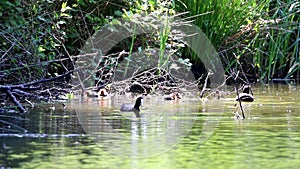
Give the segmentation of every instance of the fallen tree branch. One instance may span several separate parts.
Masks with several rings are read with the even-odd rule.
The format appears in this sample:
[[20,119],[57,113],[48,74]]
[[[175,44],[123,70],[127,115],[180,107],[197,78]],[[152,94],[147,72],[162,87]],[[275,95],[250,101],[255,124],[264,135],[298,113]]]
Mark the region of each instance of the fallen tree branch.
[[7,95],[18,108],[22,113],[26,113],[27,111],[26,110],[22,105],[13,94],[10,89],[7,89],[6,92]]
[[74,69],[64,74],[54,77],[46,79],[43,79],[35,81],[22,84],[12,85],[0,85],[0,91],[2,91],[6,93],[6,94],[10,99],[17,107],[20,111],[22,113],[26,113],[27,111],[18,100],[16,96],[14,96],[20,94],[22,95],[34,97],[40,99],[47,100],[47,99],[41,96],[38,96],[24,91],[28,90],[32,91],[33,90],[38,90],[41,88],[39,87],[32,87],[33,85],[37,85],[42,83],[46,83],[48,82],[57,80],[62,78],[72,73],[78,69]]
[[43,79],[39,80],[26,83],[25,84],[11,85],[5,86],[7,85],[0,85],[0,92],[1,90],[5,90],[10,89],[8,90],[17,89],[29,89],[31,88],[26,88],[26,86],[30,86],[35,85],[42,83],[44,83],[57,80],[62,78],[68,75],[69,75],[75,71],[77,71],[77,69],[73,69],[75,70],[72,70],[64,74],[54,77],[46,79]]
[[32,97],[43,100],[48,100],[42,96],[40,96],[30,93],[17,89],[13,89],[12,91],[13,93],[17,93],[22,94],[26,96]]

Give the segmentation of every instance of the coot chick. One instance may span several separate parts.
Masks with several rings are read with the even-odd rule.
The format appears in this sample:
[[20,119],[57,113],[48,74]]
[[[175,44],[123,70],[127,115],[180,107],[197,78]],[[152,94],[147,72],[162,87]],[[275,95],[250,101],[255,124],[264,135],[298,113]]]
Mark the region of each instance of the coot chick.
[[110,92],[111,86],[110,84],[109,84],[105,86],[101,86],[101,87],[97,89],[99,90],[97,94],[98,94],[98,97],[104,97],[108,96]]
[[87,90],[86,93],[87,97],[92,98],[105,97],[109,95],[110,87],[110,85],[106,85],[105,87],[102,87],[97,90]]
[[101,97],[105,97],[108,96],[108,92],[107,89],[103,88],[101,89],[100,89],[98,93],[98,97],[103,96]]
[[86,92],[86,96],[90,98],[94,98],[98,97],[98,95],[96,91],[91,90],[87,90]]
[[183,97],[178,93],[173,93],[169,96],[167,96],[163,99],[166,100],[171,100],[180,99]]

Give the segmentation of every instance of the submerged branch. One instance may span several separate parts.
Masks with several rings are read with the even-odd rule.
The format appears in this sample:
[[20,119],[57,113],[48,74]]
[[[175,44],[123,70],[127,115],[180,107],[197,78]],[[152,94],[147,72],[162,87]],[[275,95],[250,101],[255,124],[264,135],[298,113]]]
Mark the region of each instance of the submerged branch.
[[207,76],[206,77],[204,85],[200,94],[200,98],[204,98],[203,97],[206,91],[208,91],[207,86],[208,88],[208,81],[209,77],[214,73],[208,72]]
[[[236,93],[238,100],[238,101],[242,114],[242,118],[245,119],[244,111],[243,108],[240,97],[239,98],[239,93],[237,85],[237,84],[236,82],[235,84],[235,89]],[[235,83],[236,81],[239,75],[239,71],[238,71],[235,78],[234,77]]]

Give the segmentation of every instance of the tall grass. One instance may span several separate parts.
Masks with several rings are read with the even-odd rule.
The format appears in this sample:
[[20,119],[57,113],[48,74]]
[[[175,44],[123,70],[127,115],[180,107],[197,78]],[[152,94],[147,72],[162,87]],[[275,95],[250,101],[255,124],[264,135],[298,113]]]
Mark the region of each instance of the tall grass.
[[126,57],[127,61],[125,69],[123,76],[123,78],[125,78],[127,73],[130,62],[130,59],[132,55],[134,45],[136,33],[136,24],[134,24],[133,32],[133,36],[131,38],[131,42],[129,51],[129,55],[127,59]]
[[[199,26],[222,56],[225,55],[224,62],[226,69],[229,74],[242,68],[250,77],[259,79],[266,82],[276,77],[283,78],[299,77],[299,58],[300,24],[298,24],[300,7],[300,2],[293,0],[289,0],[284,2],[276,0],[261,0],[263,1],[249,0],[246,2],[243,0],[226,0],[222,1],[212,0],[175,0],[176,4],[176,11],[181,12],[188,11],[190,16],[197,16],[194,23]],[[190,52],[192,58],[197,59],[197,56]]]
[[194,23],[201,28],[201,29],[211,41],[214,46],[218,49],[226,38],[230,36],[240,30],[242,25],[245,25],[249,22],[255,17],[257,9],[264,4],[260,3],[258,4],[256,0],[249,0],[246,4],[244,0],[235,0],[237,1],[227,0],[222,1],[216,0],[176,0],[176,7],[177,11],[182,12],[188,11],[190,16],[195,16],[200,14],[204,14],[197,17]]
[[284,3],[280,1],[273,1],[269,5],[264,14],[264,22],[260,24],[260,33],[256,41],[254,42],[253,47],[256,51],[253,59],[257,68],[260,80],[268,81],[274,78],[281,78],[286,79],[291,78],[295,78],[299,77],[299,69],[300,71],[299,62],[300,64],[299,55],[300,27],[299,20],[300,6],[300,2],[296,1],[289,0]]

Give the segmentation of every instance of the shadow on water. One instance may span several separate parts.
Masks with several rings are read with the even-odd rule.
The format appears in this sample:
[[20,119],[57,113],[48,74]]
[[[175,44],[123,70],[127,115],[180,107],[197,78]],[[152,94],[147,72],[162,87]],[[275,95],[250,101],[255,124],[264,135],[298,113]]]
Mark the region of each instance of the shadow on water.
[[[72,167],[78,168],[206,168],[294,168],[300,164],[300,136],[299,127],[300,121],[299,86],[285,85],[280,84],[254,88],[255,103],[244,103],[246,115],[246,120],[235,120],[232,113],[237,110],[234,106],[234,96],[221,100],[201,101],[192,97],[184,99],[179,102],[165,102],[157,98],[149,98],[145,100],[145,105],[142,109],[140,120],[132,114],[120,114],[119,109],[120,105],[125,102],[124,98],[111,98],[107,100],[89,100],[75,101],[67,104],[68,108],[64,111],[60,104],[55,105],[56,109],[52,110],[46,105],[41,105],[20,118],[24,119],[15,124],[28,131],[25,134],[22,130],[6,124],[0,127],[12,129],[0,134],[0,167],[25,168],[68,168]],[[15,119],[2,118],[1,119],[13,123]]]

